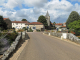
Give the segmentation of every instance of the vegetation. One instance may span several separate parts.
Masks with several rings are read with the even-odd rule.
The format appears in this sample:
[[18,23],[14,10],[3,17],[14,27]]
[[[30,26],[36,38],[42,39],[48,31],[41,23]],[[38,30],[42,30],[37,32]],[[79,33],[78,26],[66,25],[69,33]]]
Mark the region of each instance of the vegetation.
[[5,21],[4,23],[3,16],[0,16],[0,30],[6,30],[7,29],[7,25]]
[[22,21],[28,21],[26,19],[22,19]]
[[48,26],[45,16],[41,15],[41,17],[40,15],[37,21],[38,22],[39,22],[43,23],[46,28]]
[[8,40],[10,44],[14,41],[15,41],[16,36],[17,38],[18,33],[16,32],[12,32],[14,33],[9,33],[6,37]]
[[68,30],[75,32],[75,35],[80,35],[80,20],[76,21],[75,21],[69,24],[68,26],[70,29]]
[[79,15],[76,11],[72,11],[69,16],[66,22],[66,27],[69,28],[71,28],[67,26],[71,23],[71,22],[76,21],[80,19]]
[[24,27],[21,29],[28,30],[26,29],[28,28]]
[[25,29],[20,29],[16,32],[23,32],[24,30]]
[[40,30],[38,29],[35,30],[38,32],[40,32]]
[[34,32],[33,31],[30,26],[29,30],[26,31],[30,32]]

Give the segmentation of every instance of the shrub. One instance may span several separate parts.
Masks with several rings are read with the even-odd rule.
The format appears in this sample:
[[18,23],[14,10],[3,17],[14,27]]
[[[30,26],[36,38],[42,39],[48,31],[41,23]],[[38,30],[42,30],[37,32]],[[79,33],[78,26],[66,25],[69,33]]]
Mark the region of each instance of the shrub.
[[12,41],[13,42],[18,34],[17,32],[13,33],[15,32],[11,33],[8,33],[8,35],[6,37],[11,45]]
[[40,30],[38,29],[35,30],[38,32],[40,32]]
[[28,31],[29,32],[33,32],[33,29],[32,31],[31,26]]

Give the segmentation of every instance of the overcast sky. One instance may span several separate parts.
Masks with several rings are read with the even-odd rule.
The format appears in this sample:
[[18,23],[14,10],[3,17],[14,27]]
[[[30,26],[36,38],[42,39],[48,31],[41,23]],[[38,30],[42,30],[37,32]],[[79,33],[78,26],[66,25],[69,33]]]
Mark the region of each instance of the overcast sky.
[[37,22],[38,18],[40,15],[44,15],[45,16],[48,10],[50,16],[50,20],[53,24],[53,22],[60,23],[66,22],[67,19],[69,15],[72,11],[77,11],[79,14],[80,16],[80,0],[0,0],[0,15],[1,15],[5,18],[10,18],[11,21],[17,20],[15,21],[21,21],[22,19],[26,19],[30,22]]

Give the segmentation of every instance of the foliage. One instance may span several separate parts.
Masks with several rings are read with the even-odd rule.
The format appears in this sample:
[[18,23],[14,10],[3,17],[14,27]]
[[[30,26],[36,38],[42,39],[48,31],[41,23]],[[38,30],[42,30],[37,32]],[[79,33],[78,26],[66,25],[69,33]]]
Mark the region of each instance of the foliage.
[[28,28],[24,27],[21,29],[28,30],[26,29]]
[[45,16],[41,15],[41,17],[40,15],[37,21],[38,22],[39,22],[43,23],[46,28],[48,25],[48,24],[46,20]]
[[17,32],[12,32],[14,33],[8,33],[8,35],[6,37],[8,40],[10,44],[14,41],[15,41],[15,39],[18,34]]
[[40,30],[38,29],[35,30],[38,32],[40,32]]
[[22,21],[28,21],[26,19],[22,19]]
[[75,35],[80,35],[80,20],[76,21],[75,21],[69,24],[68,26],[70,29],[71,30],[72,28],[73,32],[75,32]]
[[53,22],[53,26],[54,25],[57,23]]
[[72,11],[69,16],[66,22],[66,27],[69,28],[68,26],[71,22],[79,20],[79,15],[76,11]]
[[0,29],[2,30],[6,30],[7,28],[7,26],[6,21],[5,23],[2,16],[0,16]]
[[32,31],[31,26],[28,31],[29,32],[33,32],[33,29]]
[[25,29],[20,29],[16,32],[23,32],[24,30]]

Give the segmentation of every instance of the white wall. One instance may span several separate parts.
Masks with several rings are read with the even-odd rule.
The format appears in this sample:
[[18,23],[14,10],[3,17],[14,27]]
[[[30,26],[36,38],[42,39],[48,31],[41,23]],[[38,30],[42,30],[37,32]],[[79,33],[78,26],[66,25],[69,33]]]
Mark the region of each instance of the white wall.
[[[12,28],[15,27],[13,28],[23,29],[21,28],[25,27],[25,23],[12,23]],[[18,25],[17,26],[17,24],[18,24]]]

